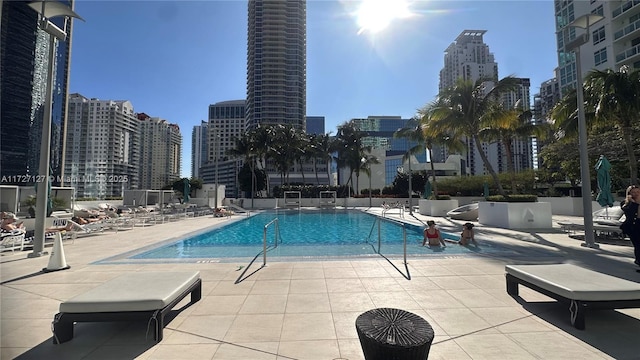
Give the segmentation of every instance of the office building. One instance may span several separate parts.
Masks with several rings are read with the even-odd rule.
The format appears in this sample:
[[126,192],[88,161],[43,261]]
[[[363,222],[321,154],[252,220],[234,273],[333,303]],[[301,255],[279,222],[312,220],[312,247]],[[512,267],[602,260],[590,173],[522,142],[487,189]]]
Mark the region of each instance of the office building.
[[244,159],[238,159],[228,155],[229,149],[235,149],[236,139],[241,138],[245,132],[245,100],[233,100],[215,103],[209,106],[208,133],[208,154],[206,163],[201,168],[200,174],[205,184],[216,184],[225,185],[225,197],[236,198],[238,189],[237,182],[237,174],[239,169],[242,165]]
[[299,129],[305,129],[306,101],[306,0],[283,0],[279,1],[261,0],[249,0],[248,5],[247,83],[246,122],[247,128],[252,128],[260,124],[284,124],[291,125]]
[[[38,14],[27,5],[29,1],[12,1],[0,1],[1,10],[0,31],[0,100],[0,125],[2,129],[0,141],[0,176],[10,179],[19,175],[38,176],[44,109],[46,98],[49,39],[50,35],[38,28]],[[55,53],[53,96],[51,119],[50,173],[56,180],[53,185],[61,185],[57,180],[62,178],[64,159],[64,151],[71,41],[72,22],[68,22],[67,29],[68,41],[57,41]],[[65,28],[63,17],[55,17],[50,20],[61,28]],[[10,181],[4,184],[28,185],[27,184]],[[72,7],[73,0],[60,2]]]
[[113,196],[122,196],[123,190],[139,188],[138,169],[140,162],[140,139],[138,131],[138,124],[131,101],[123,101],[91,99],[75,93],[69,96],[69,106],[68,117],[64,175],[65,185],[75,187],[76,197],[102,199]]
[[209,137],[208,132],[208,121],[201,121],[201,124],[193,127],[192,134],[191,163],[191,177],[196,178],[201,178],[200,169],[207,161],[209,153],[208,150]]
[[151,189],[156,190],[172,184],[176,180],[180,179],[182,136],[178,125],[170,123],[166,120],[156,117],[151,117],[144,113],[138,113],[137,115],[140,134],[140,164],[139,169],[140,185],[140,189]]
[[325,135],[325,116],[306,116],[306,134]]
[[[407,151],[418,144],[405,138],[398,138],[394,137],[394,133],[400,129],[417,127],[417,123],[411,119],[404,119],[400,116],[369,116],[366,118],[356,118],[350,120],[356,125],[360,131],[365,132],[366,136],[362,140],[363,146],[369,146],[378,154],[384,153],[384,157],[377,155],[380,160],[384,159],[385,185],[390,185],[393,181],[397,173],[397,169],[402,166],[402,156],[409,152]],[[425,151],[421,153],[412,155],[416,162],[425,163],[427,159]]]

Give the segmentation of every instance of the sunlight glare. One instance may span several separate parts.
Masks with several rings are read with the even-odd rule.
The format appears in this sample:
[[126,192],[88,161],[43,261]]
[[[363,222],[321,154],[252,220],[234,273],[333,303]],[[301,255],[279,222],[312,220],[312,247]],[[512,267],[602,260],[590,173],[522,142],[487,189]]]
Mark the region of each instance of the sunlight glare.
[[373,34],[377,33],[387,28],[394,20],[409,17],[413,14],[409,9],[409,4],[404,0],[362,0],[359,8],[356,14],[357,22],[359,28],[358,35],[366,31],[367,31]]

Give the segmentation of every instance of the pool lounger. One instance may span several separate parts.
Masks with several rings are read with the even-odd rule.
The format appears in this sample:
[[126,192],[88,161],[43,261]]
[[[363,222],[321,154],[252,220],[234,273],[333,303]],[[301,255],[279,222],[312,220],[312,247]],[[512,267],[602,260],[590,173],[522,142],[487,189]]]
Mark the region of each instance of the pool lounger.
[[594,271],[570,264],[549,264],[545,265],[505,265],[507,293],[513,296],[518,296],[518,284],[521,284],[560,301],[570,304],[571,324],[578,329],[585,329],[585,323],[584,315],[587,309],[615,309],[640,307],[640,283],[630,281]]
[[191,293],[191,302],[194,303],[201,299],[201,279],[198,271],[190,272],[140,272],[130,273],[120,276],[60,304],[59,313],[55,315],[52,326],[54,344],[63,343],[72,339],[74,322],[92,322],[127,321],[145,319],[155,324],[154,339],[158,342],[163,339],[164,316],[187,295]]

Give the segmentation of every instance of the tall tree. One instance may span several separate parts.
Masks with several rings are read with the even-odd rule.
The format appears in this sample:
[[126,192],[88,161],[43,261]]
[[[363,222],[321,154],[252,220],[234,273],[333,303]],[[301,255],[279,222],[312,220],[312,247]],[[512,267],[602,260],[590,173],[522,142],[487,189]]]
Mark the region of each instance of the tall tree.
[[595,120],[599,122],[613,123],[617,128],[624,142],[629,163],[630,179],[630,184],[638,184],[638,165],[634,151],[633,140],[634,136],[632,126],[640,121],[640,70],[633,70],[627,66],[622,66],[618,72],[610,69],[603,71],[594,70],[588,74],[585,80],[585,89],[586,97],[595,106]]
[[358,177],[362,167],[362,162],[361,160],[366,154],[371,152],[371,147],[363,145],[362,139],[366,136],[365,132],[360,131],[356,123],[352,120],[341,125],[338,128],[335,147],[337,154],[336,161],[339,168],[349,169],[349,177],[346,183],[347,186],[353,186],[353,176],[354,172]]
[[532,112],[522,106],[520,99],[512,109],[505,109],[499,104],[491,109],[488,115],[489,126],[481,130],[480,137],[486,140],[500,142],[506,154],[507,160],[507,166],[511,181],[511,192],[516,194],[516,186],[514,156],[513,152],[514,148],[514,143],[518,140],[529,141],[533,135],[544,140],[550,130],[550,126],[546,123],[536,124],[532,123]]
[[487,126],[488,122],[487,116],[492,106],[499,101],[502,94],[515,88],[519,80],[510,76],[494,82],[490,79],[479,79],[475,82],[459,79],[454,86],[444,90],[439,94],[437,100],[438,106],[433,109],[431,124],[434,130],[445,133],[449,132],[458,136],[466,136],[474,143],[486,169],[490,174],[500,194],[506,197],[505,191],[482,146],[481,130]]

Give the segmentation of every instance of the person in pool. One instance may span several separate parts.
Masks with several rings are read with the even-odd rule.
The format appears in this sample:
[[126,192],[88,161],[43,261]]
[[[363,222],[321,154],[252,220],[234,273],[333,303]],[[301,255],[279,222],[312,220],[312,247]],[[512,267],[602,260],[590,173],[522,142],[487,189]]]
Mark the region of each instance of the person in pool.
[[471,242],[476,246],[478,245],[474,237],[474,232],[473,227],[475,226],[471,223],[468,222],[463,225],[463,228],[460,239],[459,244],[464,246],[469,245],[470,241]]
[[439,246],[446,247],[446,245],[439,230],[435,227],[435,221],[429,220],[427,223],[428,227],[424,229],[423,234],[423,241],[422,246],[425,246],[427,244],[430,246]]

